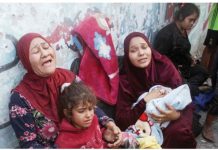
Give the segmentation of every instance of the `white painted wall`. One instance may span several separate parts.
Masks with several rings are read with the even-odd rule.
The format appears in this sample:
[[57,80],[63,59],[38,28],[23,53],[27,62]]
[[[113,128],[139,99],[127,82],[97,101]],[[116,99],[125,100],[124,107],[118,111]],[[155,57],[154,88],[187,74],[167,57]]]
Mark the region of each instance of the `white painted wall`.
[[[18,84],[22,77],[24,71],[21,64],[14,65],[11,68],[7,66],[15,60],[15,64],[16,64],[16,51],[13,43],[17,41],[13,39],[19,39],[24,34],[30,32],[36,32],[48,37],[53,37],[59,34],[60,36],[69,35],[69,32],[55,32],[58,26],[61,30],[65,25],[70,30],[84,18],[87,13],[95,10],[95,8],[110,18],[113,24],[112,32],[114,44],[118,55],[123,55],[123,41],[128,32],[137,31],[143,32],[148,35],[151,41],[157,30],[167,24],[170,19],[166,19],[167,4],[165,3],[160,4],[158,3],[150,4],[152,3],[138,3],[134,4],[120,3],[103,3],[99,4],[95,3],[88,4],[82,3],[33,3],[35,4],[21,3],[2,3],[0,6],[0,80],[0,126],[9,121],[8,114],[8,105],[10,94],[10,90]],[[200,57],[203,49],[202,44],[206,34],[207,26],[203,28],[208,16],[209,4],[206,3],[202,4],[197,4],[200,8],[201,12],[199,20],[195,27],[190,34],[190,40],[192,44],[192,53]],[[70,50],[64,42],[63,38],[53,41],[53,45],[57,50],[58,66],[69,69],[70,66],[74,58],[76,57],[75,53]],[[0,130],[0,148],[13,148],[18,146],[15,135],[10,125]],[[57,47],[60,47],[59,51]]]

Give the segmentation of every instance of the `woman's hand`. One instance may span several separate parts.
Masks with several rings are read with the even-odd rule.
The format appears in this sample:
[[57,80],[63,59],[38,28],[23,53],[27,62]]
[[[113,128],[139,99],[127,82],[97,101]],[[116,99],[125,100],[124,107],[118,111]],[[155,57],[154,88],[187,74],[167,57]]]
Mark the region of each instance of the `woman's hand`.
[[117,140],[113,143],[108,143],[108,147],[111,148],[117,148],[121,145],[122,139],[122,134],[120,128],[119,130],[119,126],[118,128],[113,121],[109,121],[106,125],[106,128],[112,131],[116,139]]
[[160,123],[168,121],[177,120],[180,116],[181,115],[180,112],[176,111],[171,105],[167,104],[165,104],[168,109],[169,110],[165,111],[161,110],[158,106],[156,106],[157,110],[161,113],[159,115],[155,114],[151,114],[151,116],[152,118]]
[[153,99],[162,97],[166,95],[166,92],[163,90],[159,88],[157,88],[153,89],[150,93],[149,91],[148,94],[144,97],[144,101],[147,103],[151,100]]

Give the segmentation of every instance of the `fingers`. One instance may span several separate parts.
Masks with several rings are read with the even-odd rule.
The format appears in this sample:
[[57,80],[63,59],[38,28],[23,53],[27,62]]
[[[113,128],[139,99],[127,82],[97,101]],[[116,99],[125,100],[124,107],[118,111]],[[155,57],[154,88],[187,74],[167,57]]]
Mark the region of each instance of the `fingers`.
[[159,107],[157,106],[155,106],[157,110],[158,110],[160,114],[150,114],[153,119],[160,123],[165,121],[174,120],[179,118],[180,114],[178,113],[177,112],[174,107],[168,104],[165,104],[165,105],[167,109],[166,111],[165,111]]
[[122,141],[122,133],[120,132],[119,134],[115,136],[116,141],[113,143],[108,143],[108,147],[113,148],[117,148],[121,145]]
[[157,110],[158,110],[160,114],[151,114],[151,117],[158,122],[160,122],[160,123],[164,121],[166,120],[164,119],[168,117],[167,116],[169,112],[170,111],[165,111],[160,108],[157,106],[155,106]]
[[121,133],[121,132],[120,128],[116,126],[114,130],[114,134],[116,134],[117,135]]
[[152,119],[153,119],[160,123],[164,121],[165,121],[166,116],[165,115],[161,115],[151,114]]
[[155,106],[158,111],[159,111],[161,115],[166,115],[167,113],[168,112],[164,111],[157,106]]
[[[151,114],[151,116],[154,120],[154,118],[162,118],[166,116],[162,114],[156,115],[158,114]],[[155,120],[156,120],[157,119],[155,119]]]
[[166,103],[167,104],[165,104],[168,110],[173,110],[174,112],[175,108],[174,107]]
[[120,128],[116,126],[114,122],[110,122],[108,125],[108,127],[113,133],[115,137],[115,142],[113,143],[108,143],[108,147],[113,148],[118,148],[120,145],[122,141],[122,134]]
[[118,134],[122,131],[118,128],[120,127],[117,127],[113,121],[109,121],[107,124],[107,128],[113,131],[114,134]]
[[158,123],[161,123],[165,121],[165,116],[158,115],[152,114],[151,115],[152,119],[156,120]]

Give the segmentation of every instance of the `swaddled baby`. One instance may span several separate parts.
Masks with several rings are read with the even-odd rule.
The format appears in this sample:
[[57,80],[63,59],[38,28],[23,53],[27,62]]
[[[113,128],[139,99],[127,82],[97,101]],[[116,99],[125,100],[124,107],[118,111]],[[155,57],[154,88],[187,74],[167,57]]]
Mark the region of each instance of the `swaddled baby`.
[[[150,130],[152,130],[151,135],[154,135],[157,139],[158,143],[161,145],[163,142],[163,136],[161,128],[166,128],[169,124],[170,123],[169,121],[161,123],[161,124],[151,118],[150,114],[154,114],[158,115],[161,113],[157,110],[156,106],[161,109],[161,110],[166,111],[168,110],[166,106],[166,104],[168,104],[175,108],[174,109],[178,110],[182,110],[192,101],[190,93],[190,90],[187,84],[185,84],[173,89],[159,85],[154,86],[148,91],[150,92],[155,89],[159,89],[162,94],[166,96],[164,96],[159,98],[156,98],[150,101],[146,104],[146,109],[145,111],[149,118],[149,120],[153,122],[154,123]],[[133,104],[132,108],[149,93],[147,92],[145,92],[138,98],[137,102]]]

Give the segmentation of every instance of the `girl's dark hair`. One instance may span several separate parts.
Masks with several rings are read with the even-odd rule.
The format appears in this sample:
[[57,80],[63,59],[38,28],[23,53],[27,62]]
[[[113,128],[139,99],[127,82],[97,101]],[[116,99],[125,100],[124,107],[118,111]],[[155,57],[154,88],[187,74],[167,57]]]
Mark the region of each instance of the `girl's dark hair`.
[[[85,105],[90,105],[95,106],[97,101],[96,96],[95,96],[93,91],[89,87],[85,85],[81,82],[73,82],[69,85],[71,86],[65,87],[65,88],[61,94],[59,100],[58,111],[60,120],[61,120],[65,117],[71,116],[72,114],[72,109],[76,107],[80,104]],[[68,113],[67,116],[64,115],[64,109],[66,109]]]
[[178,11],[175,12],[174,20],[177,21],[183,21],[186,17],[191,15],[195,13],[197,14],[197,16],[198,18],[200,13],[199,9],[195,4],[191,3],[186,3],[184,4],[180,7]]

